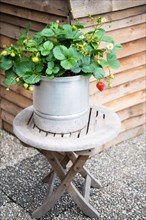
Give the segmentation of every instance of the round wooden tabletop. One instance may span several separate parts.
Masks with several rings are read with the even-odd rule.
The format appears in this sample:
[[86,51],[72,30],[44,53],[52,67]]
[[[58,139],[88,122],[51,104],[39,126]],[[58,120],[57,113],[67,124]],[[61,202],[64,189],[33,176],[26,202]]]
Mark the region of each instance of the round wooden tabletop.
[[33,106],[30,106],[19,113],[15,118],[13,122],[13,127],[15,135],[24,143],[39,149],[50,150],[48,151],[68,152],[75,151],[75,152],[88,150],[95,149],[101,150],[101,145],[105,144],[115,138],[118,134],[120,132],[121,126],[120,120],[116,113],[109,109],[105,107],[101,106],[94,106],[90,107],[89,114],[88,122],[85,128],[72,133],[65,134],[61,134],[51,133],[41,130],[34,125],[33,114]]

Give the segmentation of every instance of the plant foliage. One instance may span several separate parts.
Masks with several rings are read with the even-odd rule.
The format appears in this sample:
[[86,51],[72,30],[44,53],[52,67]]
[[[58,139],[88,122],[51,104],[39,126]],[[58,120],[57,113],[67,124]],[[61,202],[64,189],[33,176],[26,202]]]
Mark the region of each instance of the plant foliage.
[[[92,75],[99,81],[106,76],[105,75],[104,68],[111,68],[115,69],[119,68],[120,64],[116,56],[116,51],[121,49],[123,47],[119,44],[115,44],[114,39],[111,37],[106,35],[106,31],[102,27],[103,22],[104,24],[105,19],[97,18],[97,24],[92,31],[84,33],[80,30],[84,28],[84,25],[77,23],[72,25],[66,24],[61,25],[58,21],[54,22],[50,22],[42,31],[35,33],[31,39],[28,34],[29,33],[30,25],[28,25],[25,32],[21,34],[17,42],[17,46],[12,45],[6,48],[1,52],[0,59],[0,69],[5,70],[5,78],[4,83],[11,86],[19,82],[19,85],[23,85],[24,82],[30,85],[38,83],[41,79],[41,76],[46,76],[49,78],[71,76],[78,75],[82,75],[85,77],[89,77]],[[104,47],[100,44],[103,42],[107,44]]]

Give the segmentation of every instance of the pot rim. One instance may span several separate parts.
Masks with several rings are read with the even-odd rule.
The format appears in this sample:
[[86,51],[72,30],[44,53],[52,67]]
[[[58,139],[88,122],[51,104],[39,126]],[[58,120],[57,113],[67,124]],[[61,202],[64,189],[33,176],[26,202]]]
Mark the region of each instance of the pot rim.
[[52,79],[47,78],[47,76],[43,76],[41,77],[43,81],[53,81],[57,82],[60,81],[64,82],[69,81],[73,81],[83,79],[88,79],[86,78],[85,77],[81,75],[76,75],[78,76],[74,76],[60,77],[56,77]]

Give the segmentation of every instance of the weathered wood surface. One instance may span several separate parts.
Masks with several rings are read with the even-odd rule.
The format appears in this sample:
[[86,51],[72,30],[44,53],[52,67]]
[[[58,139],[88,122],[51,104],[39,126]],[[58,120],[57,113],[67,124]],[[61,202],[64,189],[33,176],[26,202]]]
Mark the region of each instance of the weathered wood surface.
[[[131,17],[132,20],[133,18],[133,16],[142,15],[140,14],[144,14],[146,13],[146,9],[143,4],[142,6],[139,6],[130,8],[123,10],[111,12],[112,11],[105,13],[107,14],[103,13],[103,15],[101,10],[100,14],[93,15],[93,19],[94,17],[95,19],[100,16],[102,17],[106,17],[107,21],[108,22],[112,22],[112,24],[115,20],[116,22],[120,21],[120,24],[122,20]],[[95,20],[93,20],[88,16],[84,17],[79,19],[79,21],[86,24],[84,25],[87,27],[93,26],[96,23]],[[71,22],[74,23],[73,19]]]
[[[35,147],[46,150],[59,151],[65,152],[76,151],[91,149],[96,147],[100,151],[101,145],[107,142],[116,137],[120,130],[120,121],[116,114],[112,111],[104,107],[94,106],[90,108],[88,122],[85,128],[86,131],[84,135],[80,136],[80,131],[74,132],[75,136],[69,135],[71,136],[67,137],[62,134],[57,135],[53,133],[47,134],[50,132],[45,132],[39,129],[35,129],[35,124],[33,120],[33,108],[29,107],[18,114],[15,119],[13,124],[14,128],[14,132],[21,141]],[[94,115],[94,109],[97,112]],[[92,117],[92,111],[93,113],[93,120]]]
[[39,11],[31,10],[34,8],[29,9],[23,8],[25,7],[20,7],[13,5],[0,3],[0,12],[14,16],[21,17],[19,18],[24,18],[31,21],[35,21],[43,23],[47,23],[46,24],[51,21],[56,21],[58,19],[61,21],[59,22],[63,22],[67,21],[67,15],[65,16],[58,16],[54,14],[50,14],[45,11]]
[[106,103],[105,102],[105,106],[106,106],[112,109],[117,112],[118,111],[126,109],[124,108],[128,108],[130,107],[138,104],[143,103],[145,102],[145,98],[146,90],[140,90],[140,91],[133,93],[130,94],[119,98],[110,102]]
[[7,91],[5,88],[1,87],[1,97],[2,97],[7,100],[14,103],[15,104],[20,107],[25,108],[26,106],[30,106],[32,103],[32,101],[31,100],[27,98],[22,95],[12,91],[12,90]]
[[125,0],[120,1],[114,0],[110,0],[106,1],[100,0],[96,1],[98,0],[70,0],[70,4],[73,11],[73,17],[75,18],[86,17],[89,15],[87,14],[97,15],[95,14],[105,13],[113,11],[116,11],[129,8],[138,6],[143,5],[145,4],[145,0],[137,0],[139,1],[127,0],[129,1]]
[[[64,165],[65,165],[63,161],[67,159],[66,158],[67,156],[68,158],[67,162],[71,159],[68,156],[68,153],[64,153],[64,157],[61,161],[57,154],[59,153],[47,151],[41,151],[46,158],[47,158],[49,162],[52,166],[53,170],[61,180],[61,184],[58,187],[51,195],[49,191],[48,193],[45,200],[42,205],[33,212],[32,216],[36,218],[39,218],[51,209],[55,204],[62,194],[63,194],[64,190],[67,190],[77,204],[83,211],[85,214],[91,218],[98,218],[99,214],[97,210],[94,208],[92,206],[88,201],[87,194],[87,190],[89,195],[90,191],[90,187],[87,183],[86,186],[86,196],[82,196],[81,192],[78,191],[78,190],[72,182],[74,176],[82,170],[85,168],[83,166],[87,160],[89,156],[90,155],[84,155],[86,156],[81,155],[77,156],[73,162],[73,164],[67,172],[65,172]],[[84,170],[86,179],[90,179],[92,182],[92,177],[88,175],[90,173],[86,170]],[[51,175],[48,176],[50,176],[49,183],[51,182],[51,187],[52,185]],[[74,151],[69,153],[74,154]]]
[[41,5],[39,0],[10,0],[2,0],[0,1],[9,5],[17,6],[17,8],[27,8],[32,10],[40,11],[53,14],[64,16],[67,16],[68,14],[68,1],[66,0],[61,1],[59,0],[51,0],[47,1],[45,0],[41,0]]

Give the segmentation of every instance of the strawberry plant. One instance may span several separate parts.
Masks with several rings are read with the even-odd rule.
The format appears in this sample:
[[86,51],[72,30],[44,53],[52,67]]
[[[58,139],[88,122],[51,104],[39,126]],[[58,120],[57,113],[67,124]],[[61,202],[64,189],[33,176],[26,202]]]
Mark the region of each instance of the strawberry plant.
[[[92,31],[84,33],[80,30],[84,28],[84,25],[77,23],[72,25],[68,24],[59,25],[59,21],[54,22],[50,22],[43,30],[38,32],[33,35],[32,40],[29,36],[29,32],[30,26],[27,27],[25,32],[21,34],[17,42],[17,45],[12,45],[6,48],[1,52],[0,59],[0,69],[5,71],[5,76],[4,83],[9,87],[15,84],[19,84],[19,85],[29,89],[30,86],[39,82],[42,76],[46,76],[51,79],[55,77],[63,77],[70,76],[81,75],[85,77],[89,77],[93,76],[100,82],[101,79],[105,77],[104,67],[116,69],[119,68],[120,64],[116,56],[116,51],[123,47],[119,44],[115,44],[114,39],[106,34],[105,30],[101,26],[107,21],[103,18],[98,18],[95,26]],[[106,46],[102,48],[101,43],[106,41]],[[111,77],[108,77],[108,81]]]

